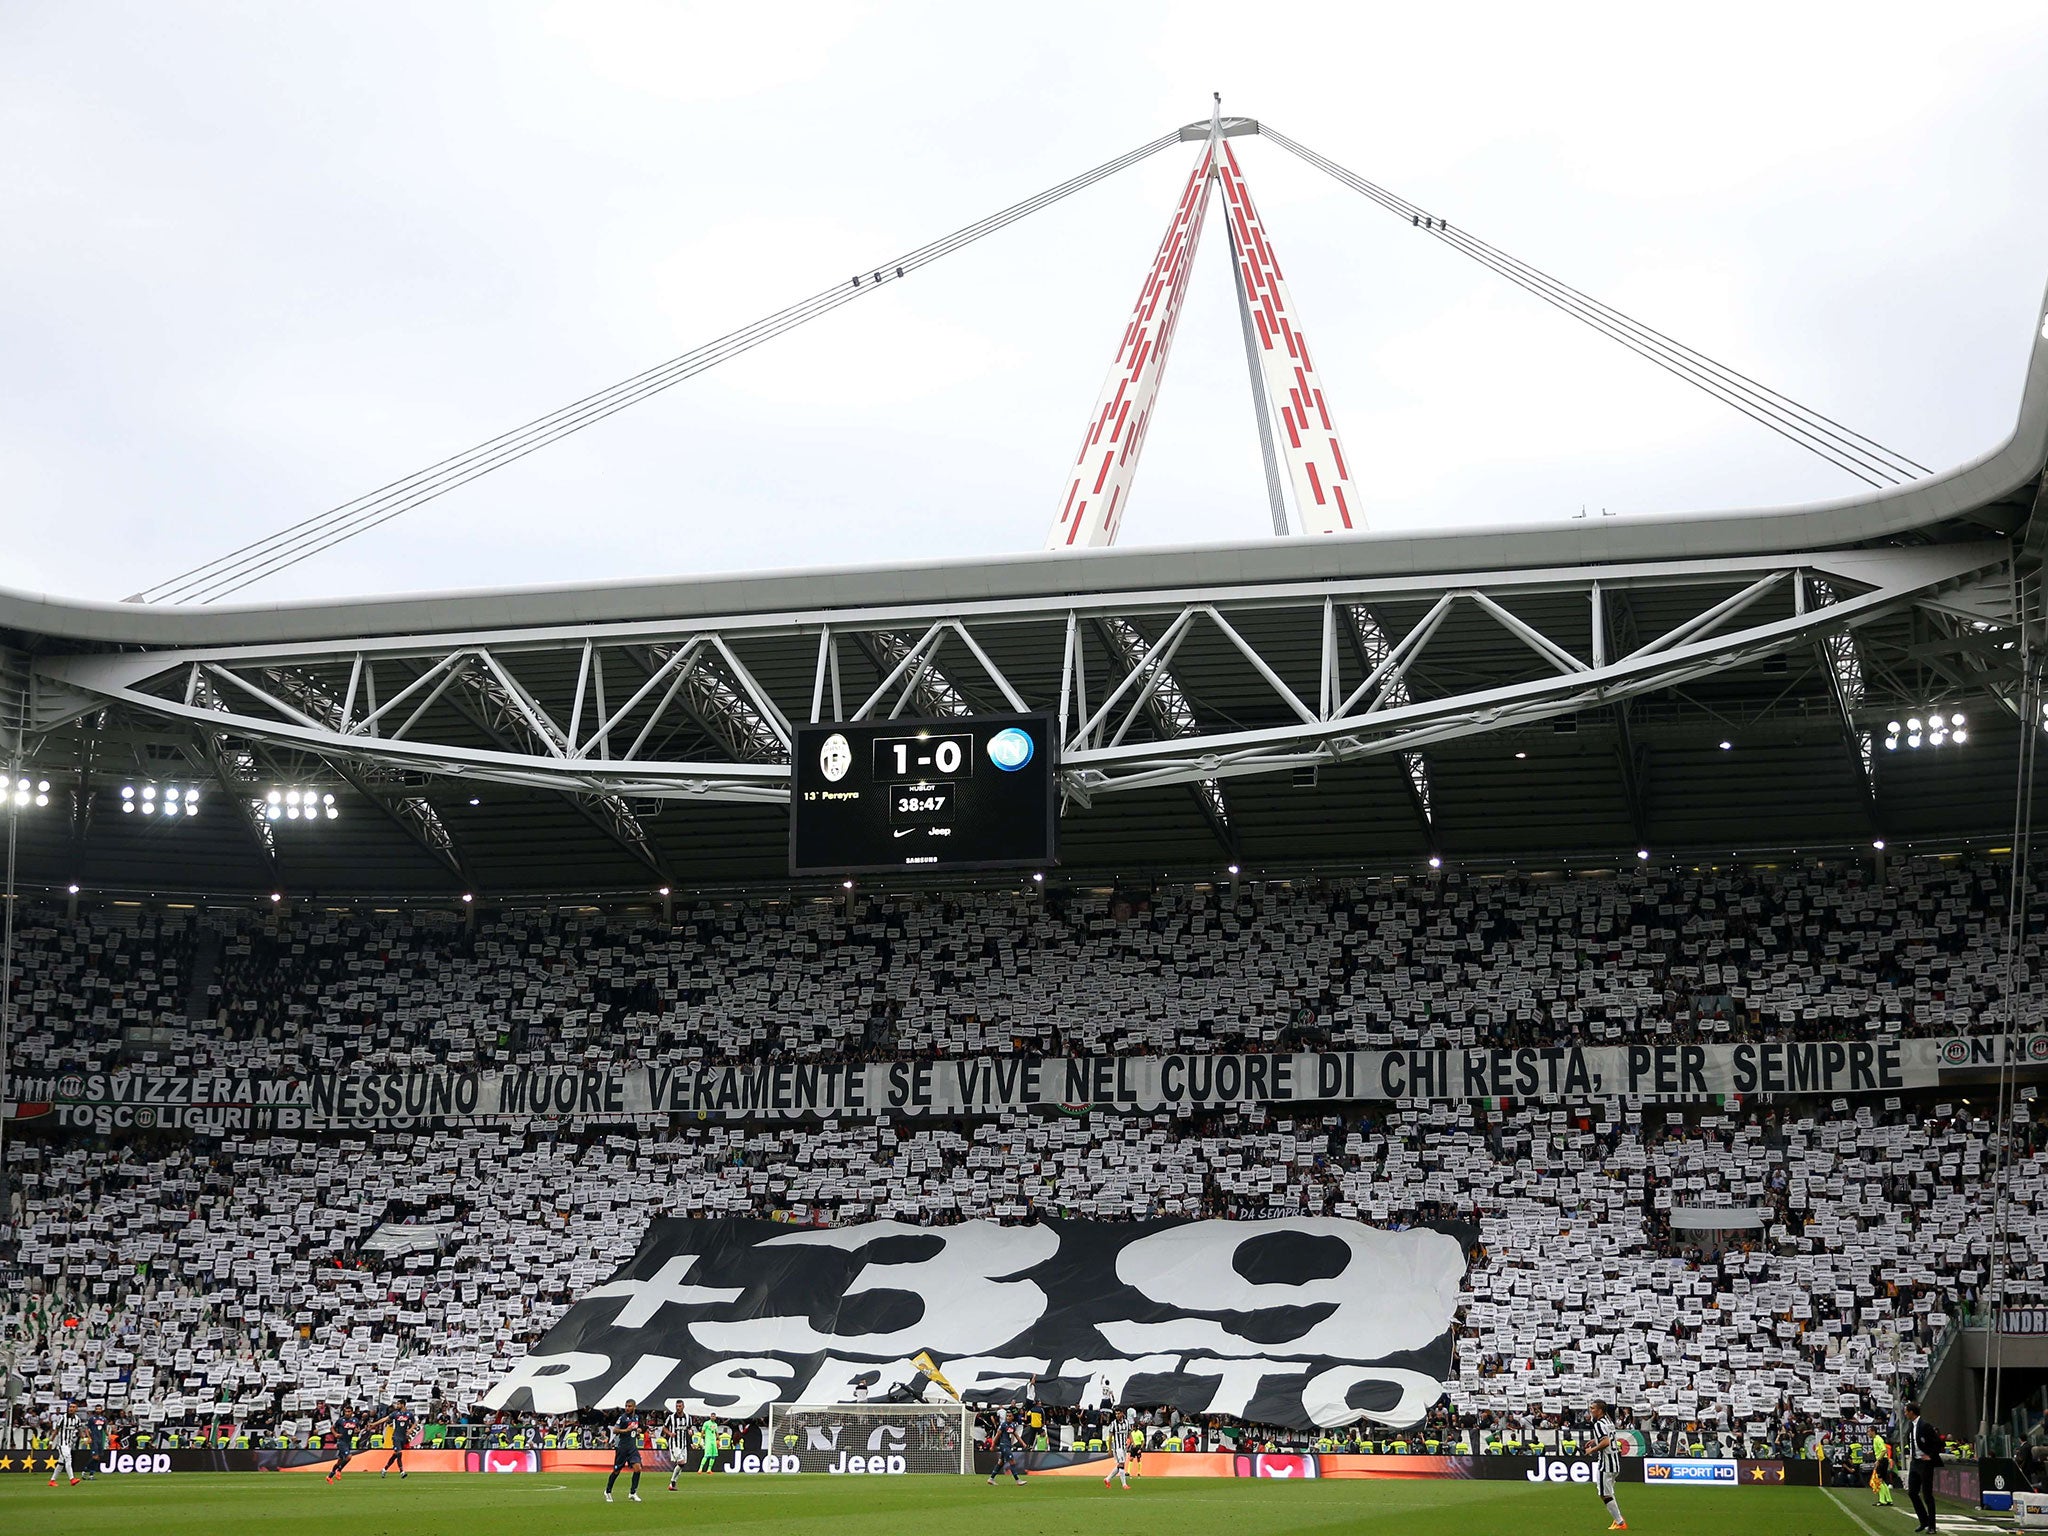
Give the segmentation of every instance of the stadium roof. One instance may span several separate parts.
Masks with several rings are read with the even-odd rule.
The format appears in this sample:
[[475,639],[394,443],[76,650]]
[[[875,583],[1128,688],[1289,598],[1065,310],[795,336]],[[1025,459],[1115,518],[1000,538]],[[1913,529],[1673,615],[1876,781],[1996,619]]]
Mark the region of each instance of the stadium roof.
[[[1341,536],[295,603],[179,607],[81,601],[0,589],[0,728],[21,709],[28,777],[51,782],[51,805],[21,815],[23,882],[122,894],[364,897],[637,893],[786,885],[786,723],[870,703],[882,712],[1061,711],[1070,804],[1062,823],[1063,867],[1084,880],[1328,868],[1415,869],[1424,858],[1578,866],[1633,860],[1634,850],[1705,859],[2010,839],[2022,685],[2012,577],[2038,569],[2048,437],[2048,313],[2035,326],[2016,429],[2003,444],[1959,469],[1882,492],[1781,509],[1508,525],[1459,533]],[[338,794],[338,821],[264,836],[247,806],[266,786],[305,783]],[[1083,722],[1155,648],[1169,648],[1179,716],[1128,688],[1119,740]],[[199,784],[200,815],[170,824],[118,813],[119,785]],[[1967,743],[1885,750],[1888,724],[1936,711],[1968,717]],[[601,715],[643,751],[582,734]]]

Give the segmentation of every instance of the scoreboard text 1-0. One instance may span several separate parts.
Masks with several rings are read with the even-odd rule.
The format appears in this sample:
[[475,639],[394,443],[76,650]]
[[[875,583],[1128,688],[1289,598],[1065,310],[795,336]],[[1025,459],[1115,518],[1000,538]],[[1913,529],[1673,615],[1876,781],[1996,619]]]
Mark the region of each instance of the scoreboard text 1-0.
[[797,727],[792,766],[791,873],[805,875],[1046,866],[1056,862],[1057,740],[1049,716],[1032,714],[943,720],[812,724]]

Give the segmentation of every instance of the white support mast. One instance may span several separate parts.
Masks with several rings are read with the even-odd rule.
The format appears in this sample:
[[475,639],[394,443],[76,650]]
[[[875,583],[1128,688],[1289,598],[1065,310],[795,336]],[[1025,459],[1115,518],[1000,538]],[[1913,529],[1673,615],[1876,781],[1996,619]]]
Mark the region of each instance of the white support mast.
[[1228,145],[1218,97],[1213,102],[1208,134],[1141,292],[1091,416],[1059,510],[1045,542],[1049,550],[1105,547],[1116,540],[1178,322],[1213,183],[1223,186],[1233,275],[1251,378],[1274,532],[1284,536],[1290,529],[1278,462],[1284,456],[1303,532],[1347,532],[1365,527],[1360,501],[1292,300],[1242,173]]

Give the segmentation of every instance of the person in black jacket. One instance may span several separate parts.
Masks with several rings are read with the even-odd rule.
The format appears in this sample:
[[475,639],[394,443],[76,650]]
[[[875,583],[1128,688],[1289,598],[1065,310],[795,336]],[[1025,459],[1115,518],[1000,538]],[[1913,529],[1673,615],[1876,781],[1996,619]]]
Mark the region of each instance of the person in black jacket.
[[1917,1401],[1906,1404],[1908,1449],[1908,1491],[1919,1522],[1916,1531],[1929,1534],[1937,1530],[1933,1488],[1934,1469],[1941,1465],[1944,1436],[1922,1417]]

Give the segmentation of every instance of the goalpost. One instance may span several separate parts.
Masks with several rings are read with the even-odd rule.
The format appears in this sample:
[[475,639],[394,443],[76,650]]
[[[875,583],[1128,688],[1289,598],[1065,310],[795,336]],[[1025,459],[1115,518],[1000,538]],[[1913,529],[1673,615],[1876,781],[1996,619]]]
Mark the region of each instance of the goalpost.
[[844,1471],[965,1474],[974,1471],[971,1410],[957,1402],[932,1403],[769,1404],[763,1454],[798,1456],[804,1471],[822,1471],[835,1464]]

